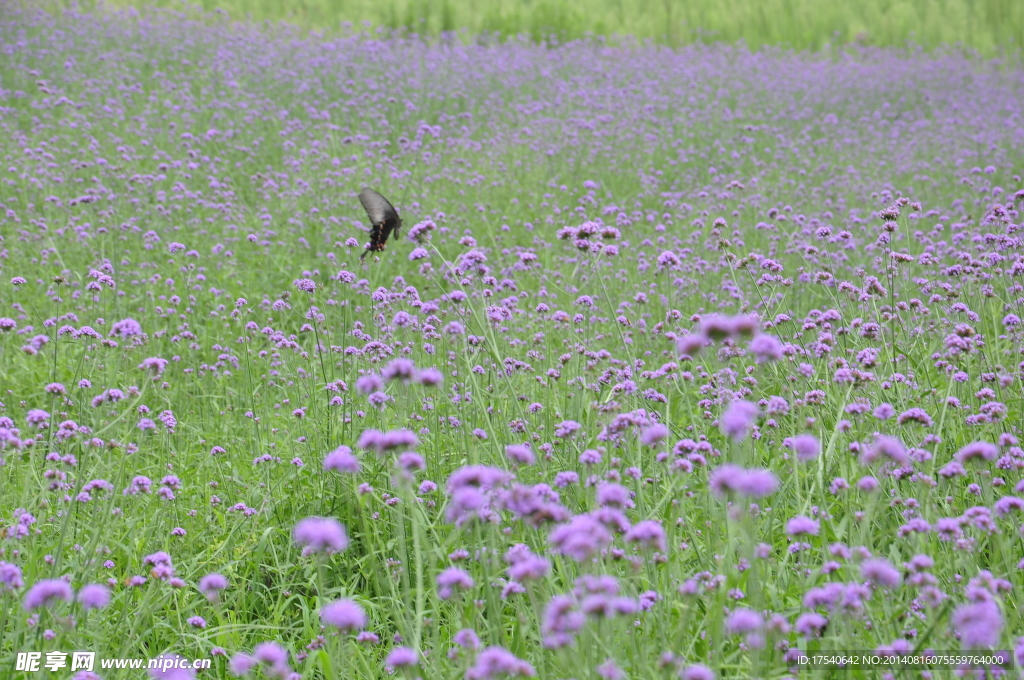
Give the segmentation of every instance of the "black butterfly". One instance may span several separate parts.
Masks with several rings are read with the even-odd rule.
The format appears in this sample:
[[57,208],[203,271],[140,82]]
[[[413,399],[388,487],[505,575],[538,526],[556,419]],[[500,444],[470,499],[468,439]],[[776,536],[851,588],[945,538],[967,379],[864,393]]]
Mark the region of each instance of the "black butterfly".
[[387,240],[393,229],[396,241],[399,237],[402,221],[396,210],[381,194],[370,188],[363,188],[359,195],[359,199],[372,223],[369,246],[359,259],[364,259],[367,253],[383,251]]

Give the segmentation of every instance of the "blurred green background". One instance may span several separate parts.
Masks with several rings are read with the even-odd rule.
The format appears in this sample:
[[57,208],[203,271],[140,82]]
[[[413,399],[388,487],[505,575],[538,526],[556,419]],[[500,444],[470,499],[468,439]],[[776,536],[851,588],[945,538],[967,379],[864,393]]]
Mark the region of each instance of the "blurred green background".
[[55,7],[87,9],[137,7],[149,4],[187,12],[222,10],[233,20],[282,20],[328,33],[341,29],[345,21],[360,28],[365,21],[374,26],[436,36],[442,32],[466,29],[468,34],[497,33],[504,37],[524,34],[535,40],[567,40],[593,35],[628,36],[674,46],[695,42],[743,41],[753,49],[769,44],[798,49],[816,49],[851,43],[901,47],[911,43],[927,48],[954,44],[989,55],[1017,52],[1024,43],[1024,0],[197,0],[187,5],[179,0],[34,0]]

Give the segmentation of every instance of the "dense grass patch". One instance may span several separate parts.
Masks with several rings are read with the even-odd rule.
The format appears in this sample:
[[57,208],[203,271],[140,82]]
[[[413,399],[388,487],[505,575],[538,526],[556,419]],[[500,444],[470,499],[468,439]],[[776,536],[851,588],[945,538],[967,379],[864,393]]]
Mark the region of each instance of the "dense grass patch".
[[[851,43],[903,47],[909,43],[929,48],[958,44],[990,55],[1005,51],[1016,52],[1024,45],[1024,3],[1008,0],[860,0],[854,3],[825,0],[517,0],[499,2],[482,0],[202,0],[189,4],[168,0],[157,0],[154,5],[179,10],[191,7],[206,11],[223,10],[232,20],[288,21],[310,29],[337,31],[348,23],[360,28],[363,24],[433,36],[452,31],[468,31],[468,35],[495,34],[507,37],[526,35],[535,40],[573,40],[595,35],[618,39],[625,36],[676,46],[698,42],[743,42],[752,49],[771,44],[798,49],[817,49]],[[53,6],[104,7],[144,7],[150,4],[129,0],[83,0],[72,4],[63,0],[49,0]]]

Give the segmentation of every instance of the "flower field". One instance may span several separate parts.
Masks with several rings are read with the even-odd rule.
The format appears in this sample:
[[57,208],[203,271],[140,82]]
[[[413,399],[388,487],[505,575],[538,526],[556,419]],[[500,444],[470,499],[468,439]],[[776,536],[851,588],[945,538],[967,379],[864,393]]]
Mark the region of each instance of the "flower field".
[[[612,45],[598,38],[542,47],[525,40],[428,40],[382,32],[329,36],[160,11],[53,15],[0,0],[0,678],[460,678],[627,679],[1020,677],[1024,661],[1024,227],[1024,69],[1013,61],[861,46],[817,54],[716,45]],[[77,650],[108,658],[210,659],[209,669],[19,668],[24,653]],[[361,260],[372,228],[358,196],[363,186],[377,189],[402,215],[402,231]]]

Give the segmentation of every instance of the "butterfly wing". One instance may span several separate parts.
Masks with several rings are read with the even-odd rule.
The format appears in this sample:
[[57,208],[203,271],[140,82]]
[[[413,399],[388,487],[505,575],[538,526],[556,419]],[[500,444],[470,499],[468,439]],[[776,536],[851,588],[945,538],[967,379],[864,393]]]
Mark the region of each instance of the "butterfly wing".
[[396,241],[399,237],[399,230],[401,226],[401,220],[396,210],[381,194],[370,188],[363,188],[359,195],[359,199],[367,213],[372,225],[369,248],[363,253],[364,258],[367,252],[378,252],[384,250],[386,241],[394,230]]

